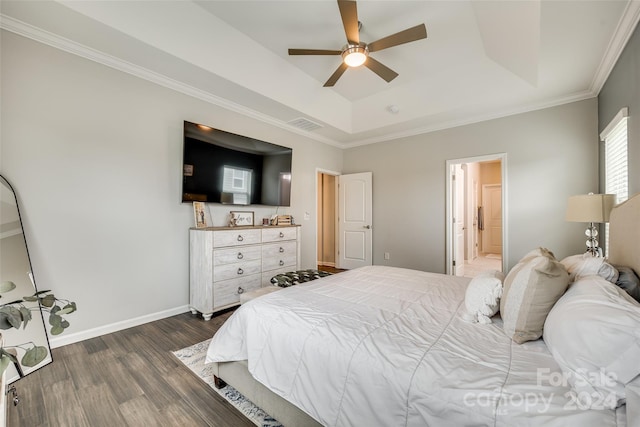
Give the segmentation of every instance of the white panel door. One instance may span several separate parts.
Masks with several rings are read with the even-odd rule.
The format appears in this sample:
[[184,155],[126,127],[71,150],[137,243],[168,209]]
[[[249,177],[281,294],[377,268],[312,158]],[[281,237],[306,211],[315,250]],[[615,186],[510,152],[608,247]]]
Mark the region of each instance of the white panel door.
[[465,174],[460,164],[454,165],[453,188],[453,193],[452,197],[453,207],[452,207],[454,227],[453,246],[453,266],[452,270],[456,276],[464,276],[464,266],[465,268],[464,255],[465,227],[465,215],[464,190]]
[[339,240],[339,253],[337,259],[337,268],[351,269],[372,264],[372,172],[366,172],[339,176],[339,209],[338,218]]
[[483,251],[486,254],[502,254],[502,186],[499,184],[483,185],[482,191],[483,193],[484,217],[484,230],[482,235]]

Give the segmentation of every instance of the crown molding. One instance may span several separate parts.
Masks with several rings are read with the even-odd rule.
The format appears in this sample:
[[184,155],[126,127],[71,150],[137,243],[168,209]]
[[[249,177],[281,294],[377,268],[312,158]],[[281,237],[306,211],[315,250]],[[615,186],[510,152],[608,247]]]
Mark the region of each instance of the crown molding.
[[515,109],[505,110],[484,115],[480,115],[466,119],[439,123],[431,126],[417,128],[407,131],[361,140],[349,144],[344,148],[349,148],[413,136],[456,127],[533,111],[596,97],[599,93],[622,53],[640,20],[640,0],[630,0],[606,49],[605,54],[599,65],[589,90],[579,93],[541,103],[535,103]]
[[513,109],[507,109],[487,114],[481,114],[461,120],[454,120],[370,138],[358,139],[352,142],[342,142],[300,129],[287,123],[214,94],[191,86],[153,71],[57,35],[0,13],[0,28],[81,57],[129,74],[192,97],[276,127],[334,147],[345,149],[419,135],[423,134],[542,109],[596,97],[599,93],[633,33],[640,18],[640,0],[630,0],[609,43],[589,89],[583,92],[539,103],[533,103]]
[[335,147],[342,147],[341,143],[328,138],[299,129],[284,122],[216,95],[210,92],[204,91],[148,69],[129,62],[73,41],[3,14],[0,14],[0,28],[55,48],[78,56],[176,91],[262,122]]
[[599,93],[613,69],[634,31],[640,19],[640,0],[630,0],[619,22],[615,32],[607,47],[604,55],[592,82],[590,91],[597,95]]
[[22,229],[20,228],[16,228],[14,229],[8,230],[1,233],[0,234],[0,240],[6,238],[22,234]]
[[498,111],[487,114],[481,114],[469,117],[463,120],[456,120],[437,123],[430,126],[416,128],[409,130],[372,138],[360,140],[353,143],[347,143],[344,148],[350,148],[398,139],[410,137],[453,128],[486,121],[503,118],[515,115],[544,109],[589,99],[598,96],[590,91],[586,91],[575,94],[565,97],[561,97],[543,102],[531,103],[527,105],[517,108]]

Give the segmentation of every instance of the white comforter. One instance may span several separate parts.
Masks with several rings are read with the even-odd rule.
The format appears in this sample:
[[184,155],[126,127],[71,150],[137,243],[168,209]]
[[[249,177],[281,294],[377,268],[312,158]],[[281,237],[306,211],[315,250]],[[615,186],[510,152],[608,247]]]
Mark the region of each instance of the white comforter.
[[321,423],[328,426],[522,426],[533,425],[556,426],[621,426],[625,425],[624,406],[616,410],[581,410],[563,380],[560,369],[541,340],[518,345],[503,333],[499,317],[491,324],[468,323],[461,319],[468,279],[390,267],[374,266],[349,271],[266,295],[242,305],[215,334],[207,354],[207,362],[248,360],[249,371],[261,383],[302,409]]

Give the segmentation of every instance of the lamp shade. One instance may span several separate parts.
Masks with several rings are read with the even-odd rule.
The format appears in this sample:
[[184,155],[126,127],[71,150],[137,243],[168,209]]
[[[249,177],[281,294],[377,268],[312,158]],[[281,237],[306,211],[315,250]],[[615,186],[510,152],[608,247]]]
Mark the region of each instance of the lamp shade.
[[616,202],[616,195],[612,194],[590,194],[584,195],[579,195],[571,196],[568,200],[565,220],[573,222],[590,222],[599,223],[608,222],[610,213]]

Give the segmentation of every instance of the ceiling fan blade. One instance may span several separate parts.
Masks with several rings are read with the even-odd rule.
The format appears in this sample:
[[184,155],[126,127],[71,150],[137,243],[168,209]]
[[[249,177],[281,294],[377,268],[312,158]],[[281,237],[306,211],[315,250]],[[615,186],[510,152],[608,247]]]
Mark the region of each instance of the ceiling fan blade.
[[291,55],[339,55],[343,52],[339,50],[329,50],[307,49],[288,49],[288,54]]
[[338,4],[347,40],[349,44],[358,45],[359,43],[359,32],[358,23],[357,6],[356,1],[348,0],[338,0]]
[[424,23],[419,25],[380,39],[369,44],[368,45],[369,52],[373,52],[382,50],[391,47],[407,43],[426,38],[427,36],[426,27]]
[[383,79],[388,82],[389,82],[396,78],[398,74],[378,61],[369,56],[365,62],[364,65],[378,75]]
[[340,65],[332,75],[323,86],[324,87],[330,87],[334,86],[337,81],[342,75],[346,70],[348,67],[343,61]]

